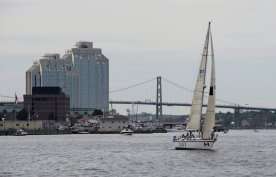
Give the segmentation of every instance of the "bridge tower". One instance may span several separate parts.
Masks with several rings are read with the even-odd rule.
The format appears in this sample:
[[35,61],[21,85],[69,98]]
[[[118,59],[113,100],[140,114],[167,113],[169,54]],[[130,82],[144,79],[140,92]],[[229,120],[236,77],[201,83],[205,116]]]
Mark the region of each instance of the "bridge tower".
[[241,123],[240,114],[240,110],[239,105],[235,108],[234,109],[234,118],[235,126],[234,124],[235,128],[239,128]]
[[156,90],[157,88],[156,92],[157,90],[156,95],[156,120],[160,121],[159,122],[159,125],[162,118],[162,81],[161,76],[158,76],[157,79],[157,85]]

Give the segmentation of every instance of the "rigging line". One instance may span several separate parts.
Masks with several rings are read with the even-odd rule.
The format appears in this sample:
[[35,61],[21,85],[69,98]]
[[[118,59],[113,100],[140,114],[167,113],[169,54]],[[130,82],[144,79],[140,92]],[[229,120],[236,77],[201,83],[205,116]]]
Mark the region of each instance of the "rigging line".
[[136,84],[130,85],[130,86],[118,89],[109,91],[109,93],[112,93],[119,92],[133,88],[139,86],[150,82],[154,80],[156,80],[156,78],[152,78],[152,79],[141,82]]
[[[178,84],[163,77],[162,77],[165,81],[179,88],[187,91],[192,93],[195,92],[191,89],[185,87]],[[217,98],[216,100],[220,102],[225,103],[232,105],[239,105],[236,103],[225,100]],[[204,92],[204,95],[205,97],[208,96],[209,93],[208,92]]]

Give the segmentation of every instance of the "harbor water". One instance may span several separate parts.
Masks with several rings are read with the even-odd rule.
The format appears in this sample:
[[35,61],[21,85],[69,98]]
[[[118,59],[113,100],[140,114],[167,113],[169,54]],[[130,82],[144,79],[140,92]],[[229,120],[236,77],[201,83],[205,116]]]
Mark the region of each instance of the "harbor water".
[[221,134],[217,142],[213,151],[182,151],[173,149],[172,137],[178,133],[150,134],[135,134],[130,136],[115,134],[94,134],[72,135],[44,135],[17,137],[15,136],[0,136],[0,177],[26,176],[27,177],[51,177],[55,176],[74,177],[178,177],[219,177],[223,176],[234,177],[276,177],[276,130],[259,130],[257,133],[252,130],[231,130],[226,134]]

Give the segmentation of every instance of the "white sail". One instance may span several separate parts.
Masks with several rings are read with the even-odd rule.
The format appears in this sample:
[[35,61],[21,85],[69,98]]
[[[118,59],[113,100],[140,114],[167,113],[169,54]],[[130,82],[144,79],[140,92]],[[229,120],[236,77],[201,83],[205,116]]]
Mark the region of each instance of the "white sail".
[[216,91],[215,76],[215,66],[214,57],[213,42],[211,32],[210,30],[211,53],[211,58],[212,62],[211,67],[211,76],[209,93],[208,100],[207,110],[205,119],[203,120],[202,129],[202,138],[205,139],[210,139],[211,137],[212,132],[215,125],[215,100],[216,94],[215,89]]
[[207,33],[203,50],[202,58],[201,60],[200,67],[196,83],[193,95],[192,105],[190,114],[190,118],[188,123],[186,129],[191,130],[200,130],[200,124],[202,112],[203,97],[205,85],[206,70],[208,53],[209,38],[210,22],[209,24]]
[[[210,22],[209,25],[205,43],[201,60],[200,69],[197,80],[196,85],[194,92],[191,110],[190,120],[186,128],[190,132],[179,136],[174,136],[172,141],[176,144],[175,149],[184,149],[182,150],[199,149],[201,150],[206,149],[212,149],[216,141],[218,136],[213,132],[213,130],[215,123],[215,99],[216,95],[215,91],[216,87],[215,78],[215,70],[214,53],[212,37],[211,33]],[[202,114],[202,108],[204,95],[205,83],[206,69],[209,43],[210,43],[211,57],[212,62],[211,65],[211,74],[208,99],[207,110],[205,119],[203,119]],[[196,130],[198,132],[192,132]]]

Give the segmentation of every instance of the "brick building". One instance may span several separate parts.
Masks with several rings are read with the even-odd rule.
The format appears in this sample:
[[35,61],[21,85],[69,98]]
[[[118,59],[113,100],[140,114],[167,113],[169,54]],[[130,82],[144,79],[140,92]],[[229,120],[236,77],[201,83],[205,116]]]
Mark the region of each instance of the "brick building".
[[32,90],[32,95],[24,95],[24,109],[30,114],[30,118],[33,120],[46,120],[65,121],[66,119],[66,115],[69,113],[70,109],[70,101],[69,97],[64,94],[59,87],[33,87]]

